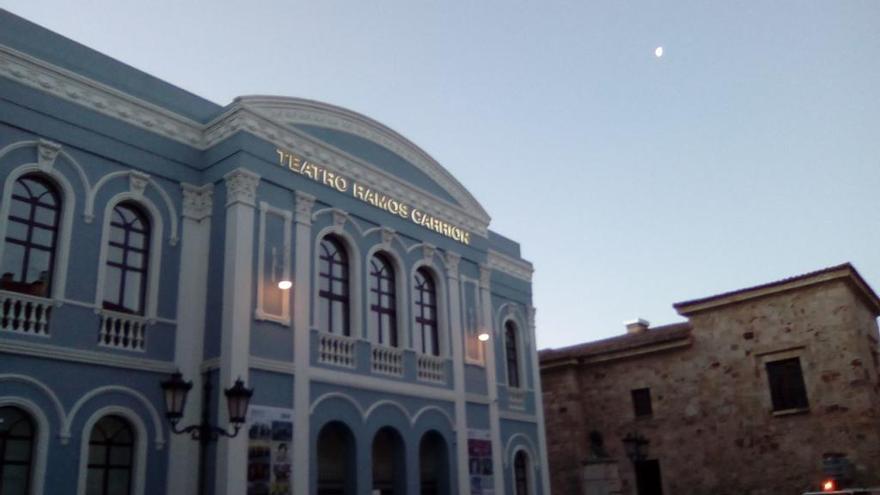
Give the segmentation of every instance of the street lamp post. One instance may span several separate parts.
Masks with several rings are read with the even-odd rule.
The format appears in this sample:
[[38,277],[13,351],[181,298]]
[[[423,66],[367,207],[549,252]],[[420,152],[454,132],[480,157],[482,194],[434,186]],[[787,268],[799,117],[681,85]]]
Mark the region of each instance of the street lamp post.
[[200,423],[180,428],[177,425],[183,415],[187,396],[192,386],[192,381],[184,381],[180,372],[174,372],[169,379],[160,383],[164,396],[166,411],[166,417],[171,425],[171,431],[176,434],[189,434],[193,440],[199,441],[200,452],[198,490],[199,495],[207,495],[206,486],[206,469],[207,447],[210,442],[215,441],[221,436],[232,438],[238,434],[242,425],[245,421],[250,400],[253,394],[253,389],[247,389],[241,379],[237,379],[233,387],[223,390],[227,400],[228,416],[233,428],[231,432],[210,423],[210,399],[212,388],[207,373],[203,374],[201,418]]

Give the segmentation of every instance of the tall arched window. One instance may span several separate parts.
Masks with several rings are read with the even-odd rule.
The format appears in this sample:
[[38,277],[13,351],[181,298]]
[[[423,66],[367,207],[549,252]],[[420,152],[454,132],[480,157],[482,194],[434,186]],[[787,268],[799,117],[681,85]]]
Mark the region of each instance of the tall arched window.
[[373,255],[370,261],[370,312],[371,324],[376,331],[379,344],[395,347],[399,346],[397,327],[395,276],[394,270],[388,258],[384,254],[378,253]]
[[517,388],[520,387],[518,343],[517,338],[518,338],[516,326],[512,321],[507,321],[505,325],[505,343],[508,386]]
[[437,307],[437,293],[434,278],[426,268],[419,268],[415,274],[415,296],[414,300],[416,329],[421,338],[421,353],[438,356],[440,354]]
[[320,241],[319,272],[319,323],[322,330],[328,332],[348,336],[350,335],[349,308],[349,266],[347,254],[340,241],[333,236],[327,236]]
[[104,285],[103,307],[115,311],[136,314],[144,314],[150,239],[150,227],[147,217],[138,206],[130,202],[122,202],[114,207],[110,222]]
[[29,174],[21,177],[15,181],[10,201],[0,280],[0,289],[20,292],[43,297],[49,297],[59,227],[60,211],[60,196],[53,184],[38,175]]
[[7,495],[29,495],[35,435],[35,426],[29,415],[24,411],[16,407],[0,407],[0,494]]
[[529,491],[528,468],[529,462],[527,454],[521,450],[515,454],[514,465],[515,495],[529,495]]
[[90,435],[88,456],[88,468],[86,488],[86,495],[131,495],[134,459],[135,433],[130,424],[121,416],[109,415],[102,418],[96,423]]

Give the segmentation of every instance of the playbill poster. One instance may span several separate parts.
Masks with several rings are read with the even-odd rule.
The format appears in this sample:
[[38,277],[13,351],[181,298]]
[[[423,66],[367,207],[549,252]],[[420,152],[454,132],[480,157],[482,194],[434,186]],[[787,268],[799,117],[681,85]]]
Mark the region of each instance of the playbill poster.
[[249,437],[247,475],[247,495],[292,495],[292,462],[293,410],[261,406],[250,406],[248,413],[248,433]]
[[469,474],[471,490],[471,495],[494,495],[493,465],[492,458],[492,448],[489,431],[483,430],[474,430],[468,430],[468,442]]

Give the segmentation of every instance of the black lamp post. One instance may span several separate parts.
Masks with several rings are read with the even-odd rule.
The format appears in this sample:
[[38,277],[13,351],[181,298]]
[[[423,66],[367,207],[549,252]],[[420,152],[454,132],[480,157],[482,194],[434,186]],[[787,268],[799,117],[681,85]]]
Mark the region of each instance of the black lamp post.
[[192,386],[192,381],[184,381],[180,372],[174,372],[169,379],[159,383],[163,391],[166,409],[166,417],[171,424],[171,431],[177,434],[190,434],[191,438],[199,442],[200,450],[198,493],[202,495],[207,495],[206,488],[206,467],[207,445],[221,436],[232,438],[238,434],[242,425],[245,421],[250,400],[253,394],[253,389],[247,389],[241,379],[237,379],[233,387],[224,390],[227,402],[229,420],[233,428],[231,432],[210,423],[210,397],[212,389],[208,375],[203,373],[203,397],[200,423],[180,428],[177,425],[183,415],[187,396]]
[[648,447],[650,442],[640,434],[630,432],[623,439],[624,446],[626,454],[630,461],[635,464],[645,460],[648,456]]

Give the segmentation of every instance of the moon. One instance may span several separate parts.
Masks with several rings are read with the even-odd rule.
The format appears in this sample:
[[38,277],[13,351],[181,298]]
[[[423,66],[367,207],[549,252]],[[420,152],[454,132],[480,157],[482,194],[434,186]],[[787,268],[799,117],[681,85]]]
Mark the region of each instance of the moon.
[[664,48],[662,46],[658,46],[654,51],[654,53],[657,58],[661,58],[662,57],[664,52]]

